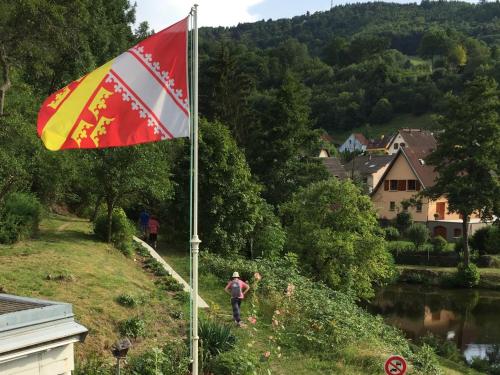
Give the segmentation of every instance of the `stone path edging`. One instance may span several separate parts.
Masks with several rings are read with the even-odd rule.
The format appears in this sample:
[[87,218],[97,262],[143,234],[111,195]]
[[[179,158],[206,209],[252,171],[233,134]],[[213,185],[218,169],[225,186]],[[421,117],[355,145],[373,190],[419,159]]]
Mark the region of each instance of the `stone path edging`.
[[[168,264],[151,246],[142,240],[135,236],[134,235],[133,239],[147,249],[151,256],[161,263],[165,270],[180,283],[184,286],[184,291],[190,293],[191,289],[188,283]],[[209,306],[198,294],[198,304],[199,308],[209,308]]]

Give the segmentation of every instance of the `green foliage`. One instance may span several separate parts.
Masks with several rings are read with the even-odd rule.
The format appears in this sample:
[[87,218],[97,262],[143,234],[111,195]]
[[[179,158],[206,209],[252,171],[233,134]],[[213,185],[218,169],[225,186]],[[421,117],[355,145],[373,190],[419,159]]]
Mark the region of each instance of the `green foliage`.
[[304,270],[315,279],[321,280],[334,289],[347,291],[358,297],[366,298],[373,295],[373,284],[382,284],[392,277],[394,270],[390,254],[386,250],[385,241],[370,199],[364,195],[349,181],[342,182],[336,179],[314,183],[295,194],[290,202],[283,205],[280,209],[287,233],[286,249],[299,255]]
[[435,355],[433,348],[427,344],[424,343],[416,352],[413,358],[413,366],[419,371],[423,374],[430,375],[442,375],[443,373],[440,368],[439,363]]
[[138,317],[133,317],[128,319],[124,320],[119,323],[119,330],[120,334],[127,337],[136,339],[140,337],[144,337],[146,333],[146,322],[142,318]]
[[3,207],[0,207],[0,243],[13,243],[30,237],[37,233],[39,224],[41,218],[42,208],[38,200],[33,195],[25,193],[12,193],[6,197]]
[[431,240],[434,252],[439,254],[440,253],[446,251],[448,244],[446,240],[441,236],[436,236]]
[[473,249],[477,250],[481,255],[488,254],[500,254],[500,227],[496,225],[492,225],[481,228],[476,231],[471,238],[470,243]]
[[257,359],[253,356],[249,352],[242,348],[236,348],[236,349],[222,353],[215,357],[211,362],[209,368],[212,373],[220,375],[254,375],[257,367]]
[[129,361],[128,369],[126,374],[133,375],[186,375],[190,361],[189,356],[189,350],[185,342],[178,340],[167,343],[162,349],[153,347],[139,356],[132,357]]
[[397,228],[392,226],[390,226],[385,228],[384,229],[385,235],[385,239],[388,241],[395,241],[399,239],[400,235],[400,234]]
[[211,361],[222,353],[229,351],[236,345],[236,336],[231,332],[231,328],[226,324],[222,324],[214,320],[209,320],[205,319],[199,322],[200,353],[201,360],[203,369],[208,369]]
[[[132,249],[131,245],[132,237],[135,233],[135,229],[132,223],[130,222],[122,208],[115,208],[112,217],[111,236],[111,240],[125,255],[130,256],[132,253]],[[108,226],[107,215],[103,213],[98,215],[94,222],[94,232],[100,240],[107,241]]]
[[407,234],[408,239],[414,243],[417,251],[419,250],[420,246],[421,246],[426,243],[429,238],[429,231],[425,224],[418,223],[413,223],[408,229],[406,234]]
[[[199,211],[205,213],[200,216],[200,236],[203,240],[203,248],[223,254],[243,254],[246,250],[248,240],[257,223],[262,220],[261,208],[264,203],[260,195],[260,186],[253,181],[249,167],[242,152],[237,146],[228,129],[222,124],[218,122],[211,123],[203,120],[200,123],[200,143],[199,180],[200,184]],[[189,143],[181,144],[183,158],[179,160],[175,172],[177,187],[176,194],[178,201],[172,203],[171,212],[166,220],[170,223],[169,227],[178,235],[183,233],[186,237],[189,226],[187,211],[189,212],[188,176],[189,172]]]
[[391,242],[387,242],[387,247],[391,254],[398,255],[396,254],[415,252],[416,250],[414,243],[407,241],[389,241]]
[[286,239],[286,233],[283,228],[279,219],[272,210],[272,206],[264,203],[262,207],[261,215],[262,219],[255,227],[254,231],[251,254],[252,257],[274,257],[278,256],[282,253]]
[[407,211],[403,211],[399,213],[398,213],[396,217],[395,223],[398,229],[401,234],[405,234],[406,232],[410,227],[413,223],[413,219],[411,214]]
[[[446,115],[440,119],[440,124],[444,131],[437,134],[437,148],[428,158],[427,162],[439,173],[435,185],[426,190],[426,194],[432,198],[447,196],[449,205],[447,209],[451,212],[460,213],[467,223],[472,213],[477,212],[484,218],[490,218],[499,208],[500,187],[498,155],[500,155],[500,126],[498,105],[499,99],[499,92],[495,80],[484,77],[478,77],[471,81],[467,82],[461,96],[449,95]],[[469,262],[468,236],[464,240],[464,261],[467,266]],[[455,129],[462,129],[458,133]]]
[[94,353],[80,360],[76,360],[75,367],[74,375],[112,375],[114,371],[103,356],[95,353]]
[[155,259],[155,258],[150,257],[145,260],[144,264],[145,268],[149,270],[151,272],[156,276],[169,276],[169,275],[167,271],[160,262]]
[[155,282],[157,286],[164,290],[168,291],[175,292],[183,291],[184,289],[183,285],[177,281],[174,277],[170,275],[166,275],[166,276],[160,279]]
[[373,108],[371,115],[371,119],[375,124],[379,124],[387,122],[391,120],[393,115],[393,110],[392,106],[390,102],[387,98],[380,98],[377,102]]
[[132,295],[126,294],[121,294],[116,298],[116,302],[121,305],[127,307],[132,308],[136,307],[142,303],[142,299]]
[[454,342],[449,340],[444,339],[431,333],[427,333],[427,334],[419,339],[419,345],[425,344],[429,346],[440,356],[448,359],[452,361],[457,363],[464,362],[464,358]]
[[466,288],[471,288],[478,285],[480,280],[480,274],[478,269],[476,265],[471,263],[468,265],[461,263],[458,266],[456,276],[455,275],[457,285]]

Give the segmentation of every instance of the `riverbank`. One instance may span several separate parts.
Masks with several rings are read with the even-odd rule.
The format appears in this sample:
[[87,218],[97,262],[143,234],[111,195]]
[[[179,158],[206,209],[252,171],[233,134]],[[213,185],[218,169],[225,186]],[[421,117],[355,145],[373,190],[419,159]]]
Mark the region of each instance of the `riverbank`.
[[[450,286],[449,282],[456,270],[454,267],[440,267],[424,266],[402,265],[398,265],[399,276],[398,281],[407,283],[437,286]],[[479,268],[481,278],[477,288],[495,290],[500,290],[500,269],[496,268]]]

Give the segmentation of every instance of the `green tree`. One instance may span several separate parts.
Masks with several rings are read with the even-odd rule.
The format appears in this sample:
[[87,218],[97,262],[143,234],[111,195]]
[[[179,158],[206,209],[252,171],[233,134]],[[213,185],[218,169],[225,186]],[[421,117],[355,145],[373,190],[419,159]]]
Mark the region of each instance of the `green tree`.
[[371,118],[374,123],[379,124],[387,122],[391,120],[393,115],[393,110],[392,106],[390,102],[387,98],[381,98],[372,109]]
[[435,59],[436,56],[447,56],[450,49],[452,43],[450,39],[444,30],[440,29],[432,29],[424,33],[419,48],[419,54],[423,57],[430,58],[432,63],[432,67],[434,67]]
[[367,298],[373,295],[373,284],[382,284],[392,276],[394,269],[391,256],[386,249],[384,235],[378,224],[375,211],[369,198],[349,181],[340,181],[335,178],[311,184],[295,193],[290,201],[280,207],[287,234],[286,249],[298,254],[304,270],[310,275],[336,289],[352,292],[356,297]]
[[439,121],[443,131],[437,134],[437,148],[426,160],[439,173],[434,185],[426,190],[425,194],[430,197],[436,199],[442,196],[447,197],[449,205],[448,210],[461,214],[463,223],[462,230],[464,239],[463,244],[465,266],[469,266],[469,222],[472,214],[477,213],[483,218],[489,218],[500,205],[500,183],[499,179],[500,171],[500,143],[499,94],[496,82],[492,79],[481,77],[467,83],[464,91],[460,97],[448,95],[448,111]]
[[[249,240],[254,232],[255,227],[262,219],[262,206],[264,202],[260,196],[261,187],[252,179],[251,172],[244,155],[237,145],[228,128],[219,122],[209,122],[203,119],[200,123],[199,156],[199,233],[204,249],[223,254],[245,254]],[[189,203],[189,142],[183,142],[178,151],[179,157],[173,172],[176,185],[176,198],[172,203],[169,209],[169,226],[174,231],[183,235],[183,239],[187,239]]]
[[407,231],[407,235],[408,239],[414,243],[417,251],[419,250],[422,245],[426,243],[429,238],[429,231],[427,227],[423,224],[419,223],[415,223],[411,225]]

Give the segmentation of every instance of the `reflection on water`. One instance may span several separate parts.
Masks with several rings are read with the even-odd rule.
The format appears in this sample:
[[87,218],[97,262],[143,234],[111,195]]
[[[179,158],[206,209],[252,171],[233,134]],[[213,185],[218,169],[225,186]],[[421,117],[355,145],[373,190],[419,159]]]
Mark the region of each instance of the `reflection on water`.
[[385,287],[379,291],[368,307],[369,311],[382,315],[389,324],[399,327],[412,339],[417,339],[429,332],[446,339],[454,341],[468,361],[474,356],[485,357],[487,349],[496,344],[500,344],[500,292],[494,291],[487,291],[451,290],[402,284]]

